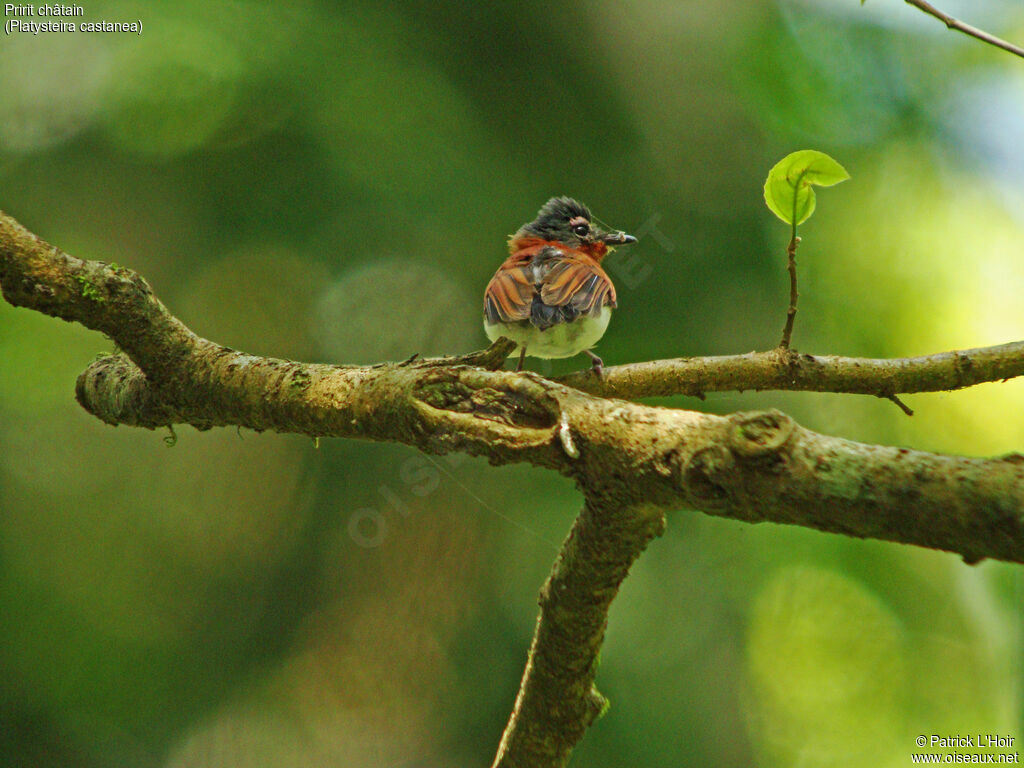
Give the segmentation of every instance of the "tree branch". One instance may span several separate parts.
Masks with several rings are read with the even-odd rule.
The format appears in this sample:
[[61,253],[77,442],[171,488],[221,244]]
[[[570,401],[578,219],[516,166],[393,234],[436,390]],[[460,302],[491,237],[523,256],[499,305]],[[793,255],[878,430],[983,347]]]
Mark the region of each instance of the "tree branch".
[[909,4],[942,21],[948,28],[956,30],[1018,56],[1024,57],[1024,49],[952,17],[936,8],[924,0],[904,0]]
[[666,520],[659,507],[621,506],[613,498],[591,494],[564,544],[540,596],[540,613],[518,696],[492,768],[532,768],[563,765],[587,728],[604,713],[608,701],[593,687],[600,649],[603,643],[609,607],[633,562],[643,551],[649,541],[663,532]]
[[954,390],[989,382],[1004,381],[1024,374],[1024,340],[988,347],[946,352],[911,358],[881,359],[813,355],[778,349],[737,355],[670,359],[606,367],[600,380],[587,371],[577,372],[557,379],[562,383],[595,395],[628,398],[680,395],[699,396],[712,391],[781,390],[864,394],[887,398],[893,395]]
[[[196,336],[158,301],[145,281],[130,270],[73,258],[44,242],[0,212],[0,289],[8,302],[104,332],[124,351],[93,362],[79,378],[76,395],[84,408],[108,423],[149,427],[186,423],[201,428],[230,425],[322,436],[349,437],[405,443],[430,453],[459,451],[485,456],[493,463],[528,462],[573,477],[587,500],[541,597],[541,612],[522,687],[495,765],[561,766],[602,704],[592,685],[609,606],[632,561],[662,528],[664,512],[685,506],[749,522],[776,522],[957,552],[970,563],[988,557],[1024,563],[1024,456],[983,459],[948,456],[853,442],[811,432],[777,411],[717,415],[656,407],[600,397],[532,374],[497,370],[512,346],[501,340],[488,350],[465,357],[360,367],[305,364],[244,354]],[[863,391],[868,384],[916,392],[1020,374],[1022,344],[907,361],[875,361],[874,371],[858,371],[863,362],[773,352],[698,361],[667,361],[608,369],[608,379],[591,389],[649,394],[681,391],[686,376],[700,370],[699,388],[754,388],[771,383],[810,389],[814,378],[834,391]]]

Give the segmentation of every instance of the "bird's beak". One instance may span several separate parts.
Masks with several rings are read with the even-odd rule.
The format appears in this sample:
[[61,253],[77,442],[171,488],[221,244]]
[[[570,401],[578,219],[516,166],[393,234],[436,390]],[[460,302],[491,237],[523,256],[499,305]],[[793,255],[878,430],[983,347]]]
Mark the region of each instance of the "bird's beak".
[[611,245],[625,245],[635,243],[639,240],[635,237],[620,231],[617,232],[605,233],[599,239],[606,244]]

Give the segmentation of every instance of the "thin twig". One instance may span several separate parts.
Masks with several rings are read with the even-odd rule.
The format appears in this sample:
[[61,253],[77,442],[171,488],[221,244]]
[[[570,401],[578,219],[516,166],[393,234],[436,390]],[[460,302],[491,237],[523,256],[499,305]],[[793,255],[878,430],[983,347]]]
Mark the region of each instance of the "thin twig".
[[796,234],[796,228],[794,224],[791,239],[787,248],[788,262],[788,269],[790,280],[790,301],[785,326],[779,348],[784,349],[789,349],[797,308],[798,292],[795,256],[796,250],[801,240]]
[[890,395],[879,396],[894,403],[908,416],[914,416],[914,411],[908,406],[895,394],[888,394]]
[[909,4],[942,21],[948,28],[956,30],[982,41],[1018,56],[1024,58],[1024,49],[952,17],[936,8],[924,0],[904,0]]

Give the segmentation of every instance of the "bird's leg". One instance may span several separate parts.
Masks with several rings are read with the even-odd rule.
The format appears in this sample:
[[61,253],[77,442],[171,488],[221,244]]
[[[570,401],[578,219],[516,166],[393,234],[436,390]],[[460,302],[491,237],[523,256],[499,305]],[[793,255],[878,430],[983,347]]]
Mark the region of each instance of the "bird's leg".
[[523,368],[526,354],[526,348],[527,347],[523,346],[521,351],[516,369],[515,368],[516,372],[521,372]]
[[592,360],[592,370],[597,377],[601,378],[603,374],[603,360],[598,356],[589,350],[583,350]]

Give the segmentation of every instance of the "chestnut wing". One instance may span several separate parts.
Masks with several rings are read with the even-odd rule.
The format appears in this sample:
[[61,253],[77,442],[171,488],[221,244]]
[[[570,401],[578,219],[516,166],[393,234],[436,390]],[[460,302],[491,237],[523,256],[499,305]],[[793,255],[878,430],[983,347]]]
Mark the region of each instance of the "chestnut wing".
[[528,320],[539,329],[543,330],[560,323],[573,321],[581,315],[597,314],[605,306],[616,307],[615,289],[607,275],[598,263],[585,254],[548,246],[524,262],[507,262],[496,272],[485,291],[484,310],[486,320],[489,324]]
[[490,324],[501,322],[512,322],[526,320],[530,318],[533,297],[535,293],[533,269],[529,263],[521,265],[512,266],[505,264],[496,272],[486,288],[484,300],[484,311],[486,322]]
[[562,253],[559,258],[551,260],[551,265],[544,276],[540,288],[540,297],[545,305],[570,308],[574,315],[583,314],[597,314],[604,306],[616,307],[615,291],[610,279],[598,263],[584,255]]

